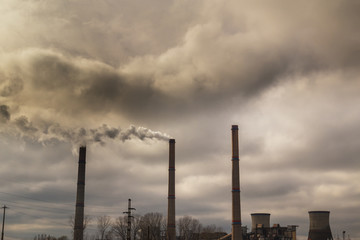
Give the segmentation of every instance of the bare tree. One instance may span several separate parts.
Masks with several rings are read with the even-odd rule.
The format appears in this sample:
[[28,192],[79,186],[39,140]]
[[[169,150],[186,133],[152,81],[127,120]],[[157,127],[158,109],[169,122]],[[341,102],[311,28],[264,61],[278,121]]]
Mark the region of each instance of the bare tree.
[[210,224],[212,225],[208,225],[204,227],[203,226],[202,232],[223,232],[223,228],[221,227],[216,226],[215,224]]
[[122,240],[126,240],[127,234],[127,217],[125,216],[121,216],[123,217],[118,217],[115,221],[112,226],[112,230],[116,237]]
[[[89,225],[92,220],[92,217],[88,215],[85,215],[84,217],[83,228],[84,232],[86,228]],[[69,221],[68,223],[71,228],[71,234],[73,235],[74,233],[75,219],[74,215],[72,215],[69,217]]]
[[[122,216],[124,217],[118,217],[112,225],[112,231],[116,238],[118,238],[122,240],[126,240],[127,238],[127,229],[128,225],[127,221],[127,216]],[[140,221],[141,217],[137,215],[130,220],[132,220],[131,225],[131,239],[136,239],[137,235],[139,235],[140,223]]]
[[181,240],[195,240],[199,239],[200,233],[202,229],[202,225],[200,223],[198,219],[193,218],[190,216],[184,216],[178,220],[178,229],[179,235]]
[[203,227],[202,232],[205,233],[212,233],[216,232],[217,228],[216,225],[212,224],[210,225],[206,225],[208,226]]
[[203,228],[200,237],[201,235],[201,239],[205,239],[203,240],[210,239],[219,238],[224,235],[223,230],[221,227],[217,227],[215,224],[211,224],[204,227]]
[[66,236],[62,236],[58,238],[55,237],[50,235],[44,234],[39,234],[35,236],[34,239],[35,240],[68,240],[68,237]]
[[99,239],[103,240],[106,239],[103,237],[107,237],[111,229],[111,217],[109,216],[103,215],[105,216],[101,216],[97,217],[97,226],[99,234],[101,238]]
[[154,240],[158,240],[162,238],[163,233],[165,232],[164,225],[164,219],[162,214],[160,213],[155,213],[151,212],[153,213],[148,213],[143,216],[140,220],[140,226],[142,239]]

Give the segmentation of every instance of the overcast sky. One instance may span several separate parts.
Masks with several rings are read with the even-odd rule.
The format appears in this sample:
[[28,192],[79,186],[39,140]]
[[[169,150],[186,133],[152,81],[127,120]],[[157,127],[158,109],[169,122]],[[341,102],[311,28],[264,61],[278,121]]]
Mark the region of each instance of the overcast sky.
[[[192,215],[204,224],[216,224],[229,233],[231,225],[231,124],[239,124],[242,220],[245,225],[251,226],[250,213],[261,212],[271,213],[271,224],[298,225],[299,239],[306,239],[309,228],[308,210],[329,210],[333,237],[346,231],[353,240],[360,240],[360,30],[360,2],[356,0],[290,1],[190,0],[31,0],[1,0],[0,5],[0,203],[7,205],[5,235],[9,239],[33,239],[35,234],[70,235],[67,218],[74,214],[78,155],[80,144],[87,144],[86,194],[85,213],[94,217],[103,215],[120,216],[127,207],[127,199],[132,198],[136,213],[159,212],[167,215],[168,137],[176,139],[176,216]],[[87,233],[93,233],[96,226],[90,226]]]

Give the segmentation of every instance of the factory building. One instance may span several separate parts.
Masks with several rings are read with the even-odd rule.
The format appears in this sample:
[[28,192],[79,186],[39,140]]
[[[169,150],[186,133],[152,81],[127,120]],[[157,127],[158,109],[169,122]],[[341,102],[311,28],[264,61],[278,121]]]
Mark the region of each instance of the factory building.
[[280,226],[280,224],[273,224],[272,228],[271,226],[270,228],[270,214],[268,213],[253,213],[251,214],[252,222],[251,232],[246,234],[246,239],[253,240],[277,239],[286,240],[296,240],[296,226],[294,225],[289,225],[285,227]]
[[[281,224],[274,224],[270,226],[270,213],[251,213],[252,224],[251,228],[248,233],[248,230],[247,226],[242,226],[242,238],[245,240],[296,240],[296,225],[279,226]],[[231,234],[229,234],[218,239],[220,240],[231,240],[232,238]]]
[[254,221],[253,224],[251,232],[247,233],[246,234],[246,239],[249,240],[296,240],[296,225],[279,226],[281,225],[279,224],[273,224],[270,228],[270,226],[263,223],[256,223],[254,227]]

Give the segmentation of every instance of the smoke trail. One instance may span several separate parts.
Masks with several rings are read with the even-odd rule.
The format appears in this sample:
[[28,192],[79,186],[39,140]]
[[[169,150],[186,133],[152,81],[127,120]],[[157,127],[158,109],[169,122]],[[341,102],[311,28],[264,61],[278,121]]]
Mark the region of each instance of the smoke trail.
[[164,133],[157,131],[153,131],[144,127],[136,127],[132,125],[126,129],[111,127],[105,124],[102,125],[96,128],[68,128],[56,123],[36,124],[32,122],[25,116],[16,117],[12,122],[10,119],[9,107],[5,105],[0,105],[0,121],[5,124],[0,125],[0,132],[12,135],[22,139],[27,139],[41,143],[45,145],[52,144],[58,142],[70,142],[76,150],[80,145],[88,145],[96,143],[104,145],[107,140],[119,140],[123,142],[133,139],[137,139],[144,141],[147,139],[154,139],[162,141],[169,140],[170,136]]
[[121,133],[121,140],[124,141],[132,138],[130,137],[133,136],[134,136],[140,139],[141,140],[143,140],[147,138],[150,139],[154,139],[167,141],[170,137],[166,134],[156,131],[153,131],[149,129],[142,127],[140,127],[136,128],[135,126],[131,125],[127,130]]

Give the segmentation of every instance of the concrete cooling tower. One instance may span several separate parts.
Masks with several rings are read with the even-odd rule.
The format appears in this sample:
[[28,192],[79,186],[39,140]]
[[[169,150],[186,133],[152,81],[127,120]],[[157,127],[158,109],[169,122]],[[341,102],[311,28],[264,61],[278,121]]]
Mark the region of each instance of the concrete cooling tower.
[[270,228],[270,214],[268,213],[252,213],[251,215],[252,223],[252,227],[251,231],[254,232],[255,232],[256,228],[260,227],[265,228]]
[[331,240],[333,239],[331,231],[329,222],[329,218],[330,212],[328,211],[309,211],[310,224],[309,231],[308,240]]

